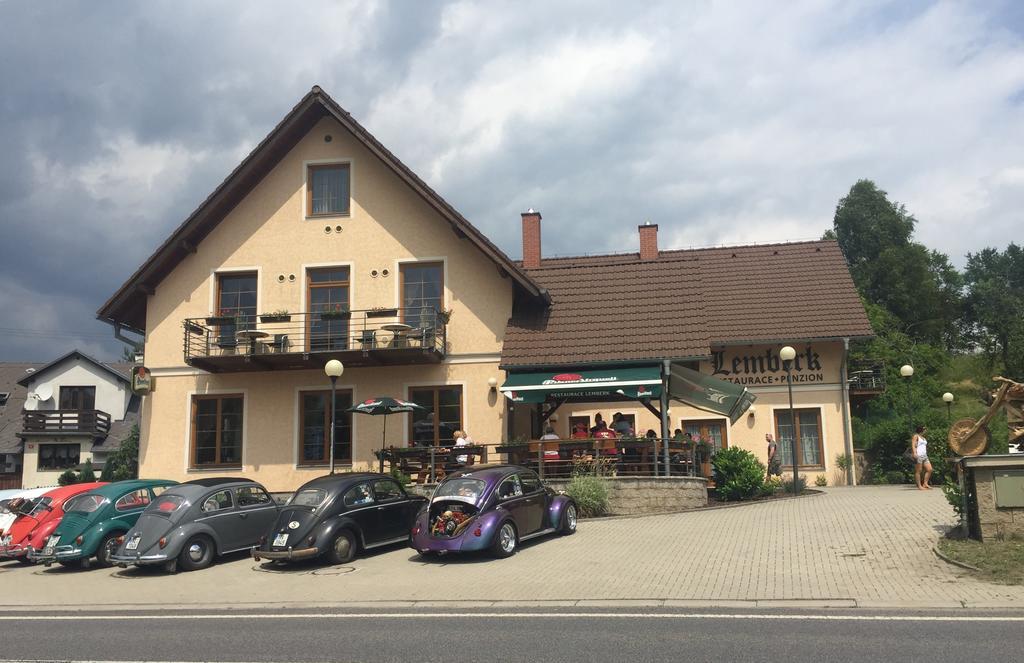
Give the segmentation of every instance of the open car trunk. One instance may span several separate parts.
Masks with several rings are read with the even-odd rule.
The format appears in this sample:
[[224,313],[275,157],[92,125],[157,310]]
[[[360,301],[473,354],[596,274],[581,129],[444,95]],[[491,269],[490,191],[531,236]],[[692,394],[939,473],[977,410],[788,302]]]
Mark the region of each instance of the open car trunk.
[[428,520],[431,536],[442,538],[450,538],[460,535],[469,525],[478,512],[478,507],[465,501],[446,497],[437,499],[431,504],[428,514]]

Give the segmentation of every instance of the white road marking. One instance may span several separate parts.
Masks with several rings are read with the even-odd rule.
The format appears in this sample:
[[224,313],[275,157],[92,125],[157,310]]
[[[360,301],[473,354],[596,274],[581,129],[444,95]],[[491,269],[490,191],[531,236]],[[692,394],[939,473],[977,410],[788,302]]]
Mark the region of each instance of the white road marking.
[[[428,614],[395,612],[387,613],[334,613],[265,614],[237,613],[228,614],[166,615],[109,614],[97,615],[33,615],[49,621],[121,621],[129,619],[136,620],[275,620],[348,619],[355,620],[378,619],[408,619],[413,620],[446,619],[574,619],[597,618],[683,620],[717,619],[724,620],[786,620],[932,622],[1024,622],[1024,616],[930,615],[911,616],[905,615],[815,614],[695,613],[651,613],[635,612],[623,613],[601,612],[471,612],[456,613],[450,612]],[[1,615],[0,621],[24,621],[28,615]]]

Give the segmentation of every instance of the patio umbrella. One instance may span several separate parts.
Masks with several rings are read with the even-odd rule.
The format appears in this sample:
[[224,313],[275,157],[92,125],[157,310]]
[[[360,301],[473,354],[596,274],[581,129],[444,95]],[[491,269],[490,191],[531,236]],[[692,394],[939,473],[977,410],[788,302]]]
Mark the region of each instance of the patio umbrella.
[[365,414],[373,416],[380,415],[385,416],[384,423],[379,471],[383,474],[383,452],[385,447],[387,415],[394,413],[409,412],[430,412],[430,410],[413,402],[389,397],[380,396],[366,400],[347,409],[348,412]]

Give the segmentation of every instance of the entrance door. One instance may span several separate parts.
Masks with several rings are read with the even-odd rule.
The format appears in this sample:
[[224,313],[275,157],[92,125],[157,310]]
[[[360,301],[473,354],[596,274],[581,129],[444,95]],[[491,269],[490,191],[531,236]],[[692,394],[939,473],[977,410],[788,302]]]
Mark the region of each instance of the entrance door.
[[702,477],[711,477],[711,457],[720,450],[727,448],[728,444],[725,421],[721,419],[711,419],[707,420],[690,420],[682,422],[684,431],[696,442],[704,442],[710,448],[699,456]]

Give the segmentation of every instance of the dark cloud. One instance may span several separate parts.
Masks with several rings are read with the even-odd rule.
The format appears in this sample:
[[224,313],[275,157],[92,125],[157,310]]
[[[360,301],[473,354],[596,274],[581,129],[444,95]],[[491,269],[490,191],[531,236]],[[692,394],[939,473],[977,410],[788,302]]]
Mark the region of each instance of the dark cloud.
[[0,360],[48,359],[73,346],[114,358],[120,351],[108,327],[93,320],[93,312],[271,128],[314,83],[318,83],[512,256],[519,254],[518,214],[530,206],[543,211],[546,254],[634,250],[637,223],[658,222],[665,246],[817,237],[829,224],[836,201],[858,177],[871,177],[917,214],[921,239],[959,260],[966,251],[1005,243],[1017,226],[1024,193],[1023,150],[1024,33],[1018,3],[959,5],[918,2],[694,3],[549,2],[483,3],[62,2],[0,2],[0,311]]

